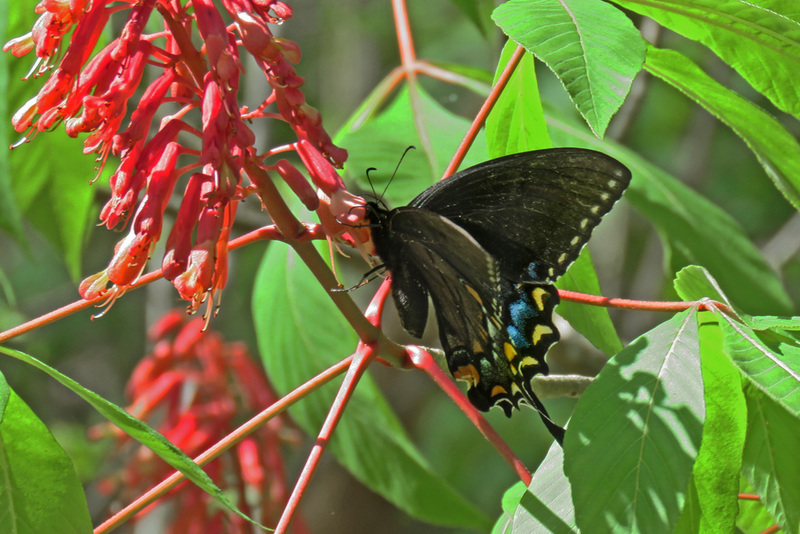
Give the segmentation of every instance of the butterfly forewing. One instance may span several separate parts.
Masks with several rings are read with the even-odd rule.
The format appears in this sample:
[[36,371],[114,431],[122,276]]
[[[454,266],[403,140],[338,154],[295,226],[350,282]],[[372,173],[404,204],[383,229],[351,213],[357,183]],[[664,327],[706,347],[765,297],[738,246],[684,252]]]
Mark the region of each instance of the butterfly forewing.
[[503,274],[516,281],[552,281],[561,275],[577,256],[594,228],[620,197],[630,180],[630,172],[617,161],[599,152],[570,148],[560,148],[512,155],[472,167],[436,184],[415,198],[410,205],[438,213],[462,227],[499,261]]

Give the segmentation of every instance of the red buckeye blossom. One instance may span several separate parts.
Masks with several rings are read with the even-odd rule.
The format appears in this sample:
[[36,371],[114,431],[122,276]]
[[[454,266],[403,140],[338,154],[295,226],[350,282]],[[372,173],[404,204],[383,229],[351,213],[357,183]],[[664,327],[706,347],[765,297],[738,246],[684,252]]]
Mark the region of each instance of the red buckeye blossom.
[[[273,0],[196,0],[184,4],[163,0],[142,0],[124,3],[113,0],[41,0],[36,9],[40,16],[29,34],[10,40],[3,49],[19,57],[35,51],[33,76],[48,76],[39,93],[15,113],[11,122],[24,139],[62,125],[69,136],[84,135],[84,153],[95,153],[101,170],[111,156],[120,160],[110,179],[111,195],[99,215],[103,225],[120,230],[129,227],[107,268],[83,281],[79,290],[86,299],[107,297],[109,302],[125,292],[141,274],[157,242],[167,233],[162,269],[193,311],[216,300],[227,279],[227,246],[239,202],[254,192],[263,194],[263,180],[281,177],[308,208],[317,210],[330,237],[363,246],[369,241],[368,229],[358,227],[364,201],[348,193],[336,170],[347,158],[346,151],[334,145],[322,125],[321,115],[305,101],[302,77],[295,71],[302,54],[295,43],[273,35],[269,25],[283,22],[294,15],[288,4]],[[310,177],[311,184],[286,157],[287,146],[258,154],[251,122],[258,119],[284,120],[298,139],[291,144]],[[239,87],[244,68],[243,54],[250,54],[267,81],[263,104],[252,111],[239,103]],[[178,181],[186,183],[174,225],[164,229],[164,211]],[[93,53],[112,13],[115,21],[124,14],[128,16],[119,34],[97,52]],[[275,163],[269,160],[279,151],[283,157]]]
[[[275,402],[277,398],[260,367],[254,362],[243,343],[225,343],[219,333],[204,331],[205,323],[201,318],[189,319],[184,312],[175,310],[166,314],[151,328],[149,336],[155,347],[135,368],[125,391],[131,402],[127,410],[141,419],[148,421],[190,457],[198,455],[237,428],[240,423]],[[285,477],[281,447],[286,438],[296,434],[283,416],[277,416],[205,467],[206,471],[246,514],[259,517],[263,523],[275,524],[286,502],[290,491]],[[169,494],[173,508],[166,532],[175,534],[196,532],[228,534],[252,532],[252,525],[235,515],[226,513],[201,489],[191,484],[184,484]],[[136,445],[129,437],[109,424],[93,428],[92,437],[116,436],[117,453],[128,458],[127,465],[117,474],[106,478],[99,486],[105,494],[115,493],[126,501],[147,490],[171,474],[172,469],[143,446]]]

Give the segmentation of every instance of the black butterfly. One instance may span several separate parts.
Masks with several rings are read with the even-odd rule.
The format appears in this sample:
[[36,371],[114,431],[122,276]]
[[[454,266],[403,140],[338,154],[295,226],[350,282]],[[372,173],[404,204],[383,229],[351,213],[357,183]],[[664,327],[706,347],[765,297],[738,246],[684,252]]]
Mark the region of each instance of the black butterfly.
[[549,372],[544,358],[549,347],[560,338],[551,316],[559,298],[553,283],[576,258],[595,227],[622,194],[631,179],[630,171],[615,159],[598,152],[575,148],[558,148],[517,154],[492,160],[460,172],[422,192],[408,205],[390,211],[376,201],[367,203],[367,216],[376,251],[392,276],[393,296],[403,327],[413,336],[421,338],[428,316],[428,295],[433,302],[448,366],[454,378],[468,382],[468,399],[482,412],[499,405],[508,417],[522,400],[535,408],[556,440],[562,442],[564,429],[552,422],[532,389],[532,376]]

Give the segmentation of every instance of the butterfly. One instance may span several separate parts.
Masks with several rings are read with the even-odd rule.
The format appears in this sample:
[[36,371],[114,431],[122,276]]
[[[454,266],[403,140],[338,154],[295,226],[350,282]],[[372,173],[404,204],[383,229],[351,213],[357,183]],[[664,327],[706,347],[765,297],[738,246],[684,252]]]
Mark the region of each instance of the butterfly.
[[556,148],[516,154],[495,159],[461,171],[425,190],[406,206],[388,210],[381,201],[366,203],[366,218],[377,254],[391,275],[393,297],[403,328],[414,337],[421,338],[427,321],[430,297],[436,314],[440,339],[451,375],[467,384],[467,397],[482,412],[498,405],[509,418],[522,401],[537,410],[548,429],[560,444],[565,430],[553,422],[533,390],[531,380],[536,374],[547,374],[546,350],[560,338],[552,316],[559,298],[553,282],[566,271],[590,237],[592,231],[619,198],[630,182],[631,172],[617,160],[596,151],[574,148]]

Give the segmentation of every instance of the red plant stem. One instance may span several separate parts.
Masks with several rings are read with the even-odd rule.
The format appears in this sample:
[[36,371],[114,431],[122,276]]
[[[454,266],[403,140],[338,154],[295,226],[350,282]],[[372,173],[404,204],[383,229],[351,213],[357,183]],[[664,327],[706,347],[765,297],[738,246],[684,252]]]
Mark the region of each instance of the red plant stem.
[[749,494],[739,494],[737,499],[744,500],[759,501],[760,499],[761,498],[757,495]]
[[494,429],[471,403],[465,395],[439,366],[428,352],[417,346],[406,346],[408,353],[415,366],[428,374],[436,383],[457,405],[514,470],[522,481],[529,486],[532,476],[526,466],[522,463]]
[[[79,300],[0,333],[0,344],[13,338],[55,322],[89,307],[102,304],[108,296],[102,296],[92,300]],[[229,249],[233,250],[256,241],[265,240],[274,240],[287,241],[273,224],[250,232],[229,242]],[[325,235],[320,225],[306,222],[303,234],[294,240],[303,240],[324,239]],[[161,278],[162,274],[160,269],[143,275],[129,287],[133,289],[141,287]]]
[[735,312],[726,304],[710,300],[688,301],[648,301],[614,298],[592,295],[558,289],[559,295],[564,300],[583,303],[597,306],[636,310],[673,312],[680,311],[695,307],[702,311],[713,311],[717,309],[728,315],[735,317]]
[[[105,296],[90,300],[81,299],[14,327],[0,333],[0,343],[3,343],[13,338],[29,332],[57,321],[89,307],[100,304],[107,298]],[[159,270],[141,276],[136,282],[131,285],[131,288],[137,288],[150,283],[161,278],[161,271]]]
[[[276,532],[284,532],[290,523],[318,465],[323,453],[334,430],[344,412],[344,408],[352,395],[359,380],[378,353],[377,347],[360,343],[347,374],[332,405],[327,418],[321,430],[316,444],[310,452],[303,470],[298,479],[280,520],[276,528]],[[379,329],[386,299],[391,287],[388,278],[380,286],[364,314],[367,320],[375,327]]]
[[393,12],[398,41],[398,47],[401,58],[401,64],[405,67],[407,71],[413,71],[413,66],[417,60],[406,7],[405,0],[392,0]]
[[443,177],[447,177],[453,174],[457,170],[464,158],[467,152],[484,123],[486,118],[510,79],[517,66],[525,54],[525,49],[518,45],[513,54],[476,116],[456,151],[452,160],[444,172]]
[[382,320],[382,316],[386,300],[391,289],[390,277],[383,281],[374,295],[364,314],[368,321],[377,328],[380,328]]
[[[353,357],[349,356],[311,379],[281,398],[244,424],[239,427],[206,451],[196,457],[194,461],[200,466],[204,466],[268,421],[311,392],[324,385],[350,367]],[[93,534],[102,534],[109,532],[129,519],[172,489],[185,479],[182,473],[176,472],[141,496],[96,528]]]
[[360,343],[341,385],[320,431],[316,442],[309,454],[306,462],[275,530],[276,534],[285,533],[305,492],[335,429],[344,413],[344,409],[351,398],[360,379],[377,354],[373,345]]
[[417,73],[419,65],[414,48],[405,0],[392,0],[392,4],[401,62],[401,67],[407,81],[411,111],[415,126],[423,151],[427,158],[431,168],[436,168],[436,160],[433,147],[425,124],[417,78]]
[[361,340],[367,342],[379,342],[386,345],[387,350],[384,354],[392,359],[400,358],[404,353],[399,346],[390,342],[372,325],[365,319],[362,312],[350,297],[345,293],[331,290],[338,287],[338,282],[335,276],[315,247],[311,244],[302,239],[295,239],[295,236],[302,237],[304,231],[302,223],[298,220],[288,207],[271,178],[258,181],[257,188],[257,194],[281,234],[285,236],[289,244],[312,273]]

